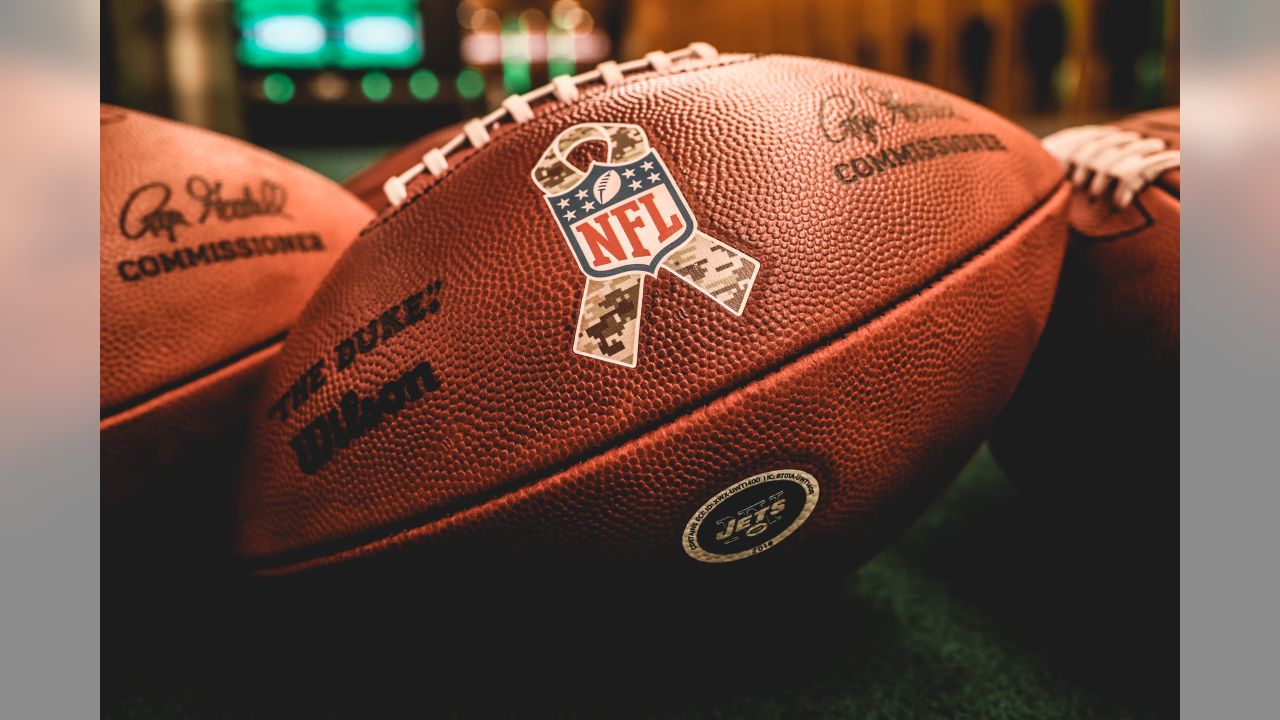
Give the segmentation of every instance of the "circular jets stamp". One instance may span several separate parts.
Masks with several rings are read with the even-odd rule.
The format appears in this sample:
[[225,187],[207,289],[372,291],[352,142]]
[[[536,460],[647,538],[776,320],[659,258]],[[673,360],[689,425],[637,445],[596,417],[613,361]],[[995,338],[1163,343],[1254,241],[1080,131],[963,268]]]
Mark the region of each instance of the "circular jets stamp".
[[700,508],[686,525],[682,541],[685,552],[695,560],[711,563],[730,562],[759,554],[775,546],[799,528],[813,511],[819,496],[817,479],[805,471],[793,469],[780,469],[748,477],[718,493]]

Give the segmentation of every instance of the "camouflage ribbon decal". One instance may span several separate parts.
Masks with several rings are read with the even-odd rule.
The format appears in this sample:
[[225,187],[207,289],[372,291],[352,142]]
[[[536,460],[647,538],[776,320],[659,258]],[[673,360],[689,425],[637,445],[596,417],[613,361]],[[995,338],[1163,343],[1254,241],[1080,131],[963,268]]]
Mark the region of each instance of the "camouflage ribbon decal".
[[[741,315],[760,265],[757,261],[698,230],[696,219],[660,157],[650,146],[644,130],[637,125],[601,123],[573,125],[556,137],[532,171],[533,182],[540,188],[586,280],[572,349],[578,354],[630,367],[636,366],[644,280],[663,267],[736,315]],[[585,172],[567,161],[574,148],[585,142],[604,142],[608,149],[606,163],[593,162]]]

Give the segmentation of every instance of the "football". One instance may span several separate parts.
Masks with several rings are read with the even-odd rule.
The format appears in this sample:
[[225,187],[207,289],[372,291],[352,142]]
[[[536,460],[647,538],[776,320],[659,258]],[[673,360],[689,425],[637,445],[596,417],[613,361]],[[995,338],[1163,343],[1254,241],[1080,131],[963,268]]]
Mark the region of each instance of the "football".
[[192,466],[208,461],[202,450],[225,456],[232,446],[219,444],[224,432],[242,425],[263,370],[278,350],[288,327],[338,256],[374,214],[352,194],[316,173],[239,140],[131,110],[103,105],[100,114],[100,220],[101,476],[103,499],[110,503],[129,501],[146,484],[189,481]]
[[1177,492],[1179,441],[1179,276],[1180,160],[1179,109],[1171,108],[1132,116],[1109,125],[1072,128],[1046,138],[1043,144],[1060,159],[1079,188],[1068,203],[1070,238],[1059,289],[1040,347],[991,438],[993,454],[1013,479],[1026,489],[1060,500],[1097,498],[1100,492],[1112,499],[1105,505],[1118,508]]
[[1033,136],[987,109],[915,82],[830,61],[780,55],[722,55],[700,42],[682,50],[599,68],[505,100],[501,107],[385,179],[388,207],[351,245],[305,307],[269,370],[250,419],[247,458],[237,494],[236,547],[252,568],[263,575],[409,559],[418,569],[483,552],[522,562],[646,564],[668,574],[757,573],[779,567],[850,567],[868,558],[917,516],[982,442],[1025,368],[1049,311],[1066,241],[1064,208],[1071,190],[1060,165]]

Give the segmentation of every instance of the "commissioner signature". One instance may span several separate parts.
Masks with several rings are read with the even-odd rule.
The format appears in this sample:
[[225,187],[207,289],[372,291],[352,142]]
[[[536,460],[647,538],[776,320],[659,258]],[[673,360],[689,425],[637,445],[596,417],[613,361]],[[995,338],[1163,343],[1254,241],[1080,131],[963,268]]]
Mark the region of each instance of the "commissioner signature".
[[264,179],[255,190],[245,183],[238,195],[224,194],[224,184],[194,174],[187,179],[183,188],[187,198],[194,202],[198,214],[193,221],[181,210],[171,205],[174,195],[172,188],[165,182],[149,182],[134,189],[123,204],[119,217],[120,231],[125,238],[134,240],[146,237],[165,237],[171,242],[176,242],[179,228],[202,224],[212,220],[228,222],[256,217],[271,216],[289,217],[286,212],[287,193],[283,185]]
[[957,116],[953,107],[942,99],[907,97],[888,89],[868,86],[853,94],[835,93],[824,97],[819,104],[819,128],[825,139],[833,144],[848,141],[865,141],[875,145],[879,144],[883,133],[901,122],[915,124]]

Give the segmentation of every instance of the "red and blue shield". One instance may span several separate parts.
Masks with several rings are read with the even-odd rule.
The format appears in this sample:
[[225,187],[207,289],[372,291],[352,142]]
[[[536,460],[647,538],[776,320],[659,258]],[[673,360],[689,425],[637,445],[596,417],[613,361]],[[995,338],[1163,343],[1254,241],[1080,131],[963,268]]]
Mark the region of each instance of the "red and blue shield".
[[651,151],[632,161],[618,164],[594,163],[577,185],[562,193],[544,196],[581,268],[588,277],[601,279],[632,273],[645,273],[654,275],[665,257],[692,237],[696,230],[696,220],[657,152]]

